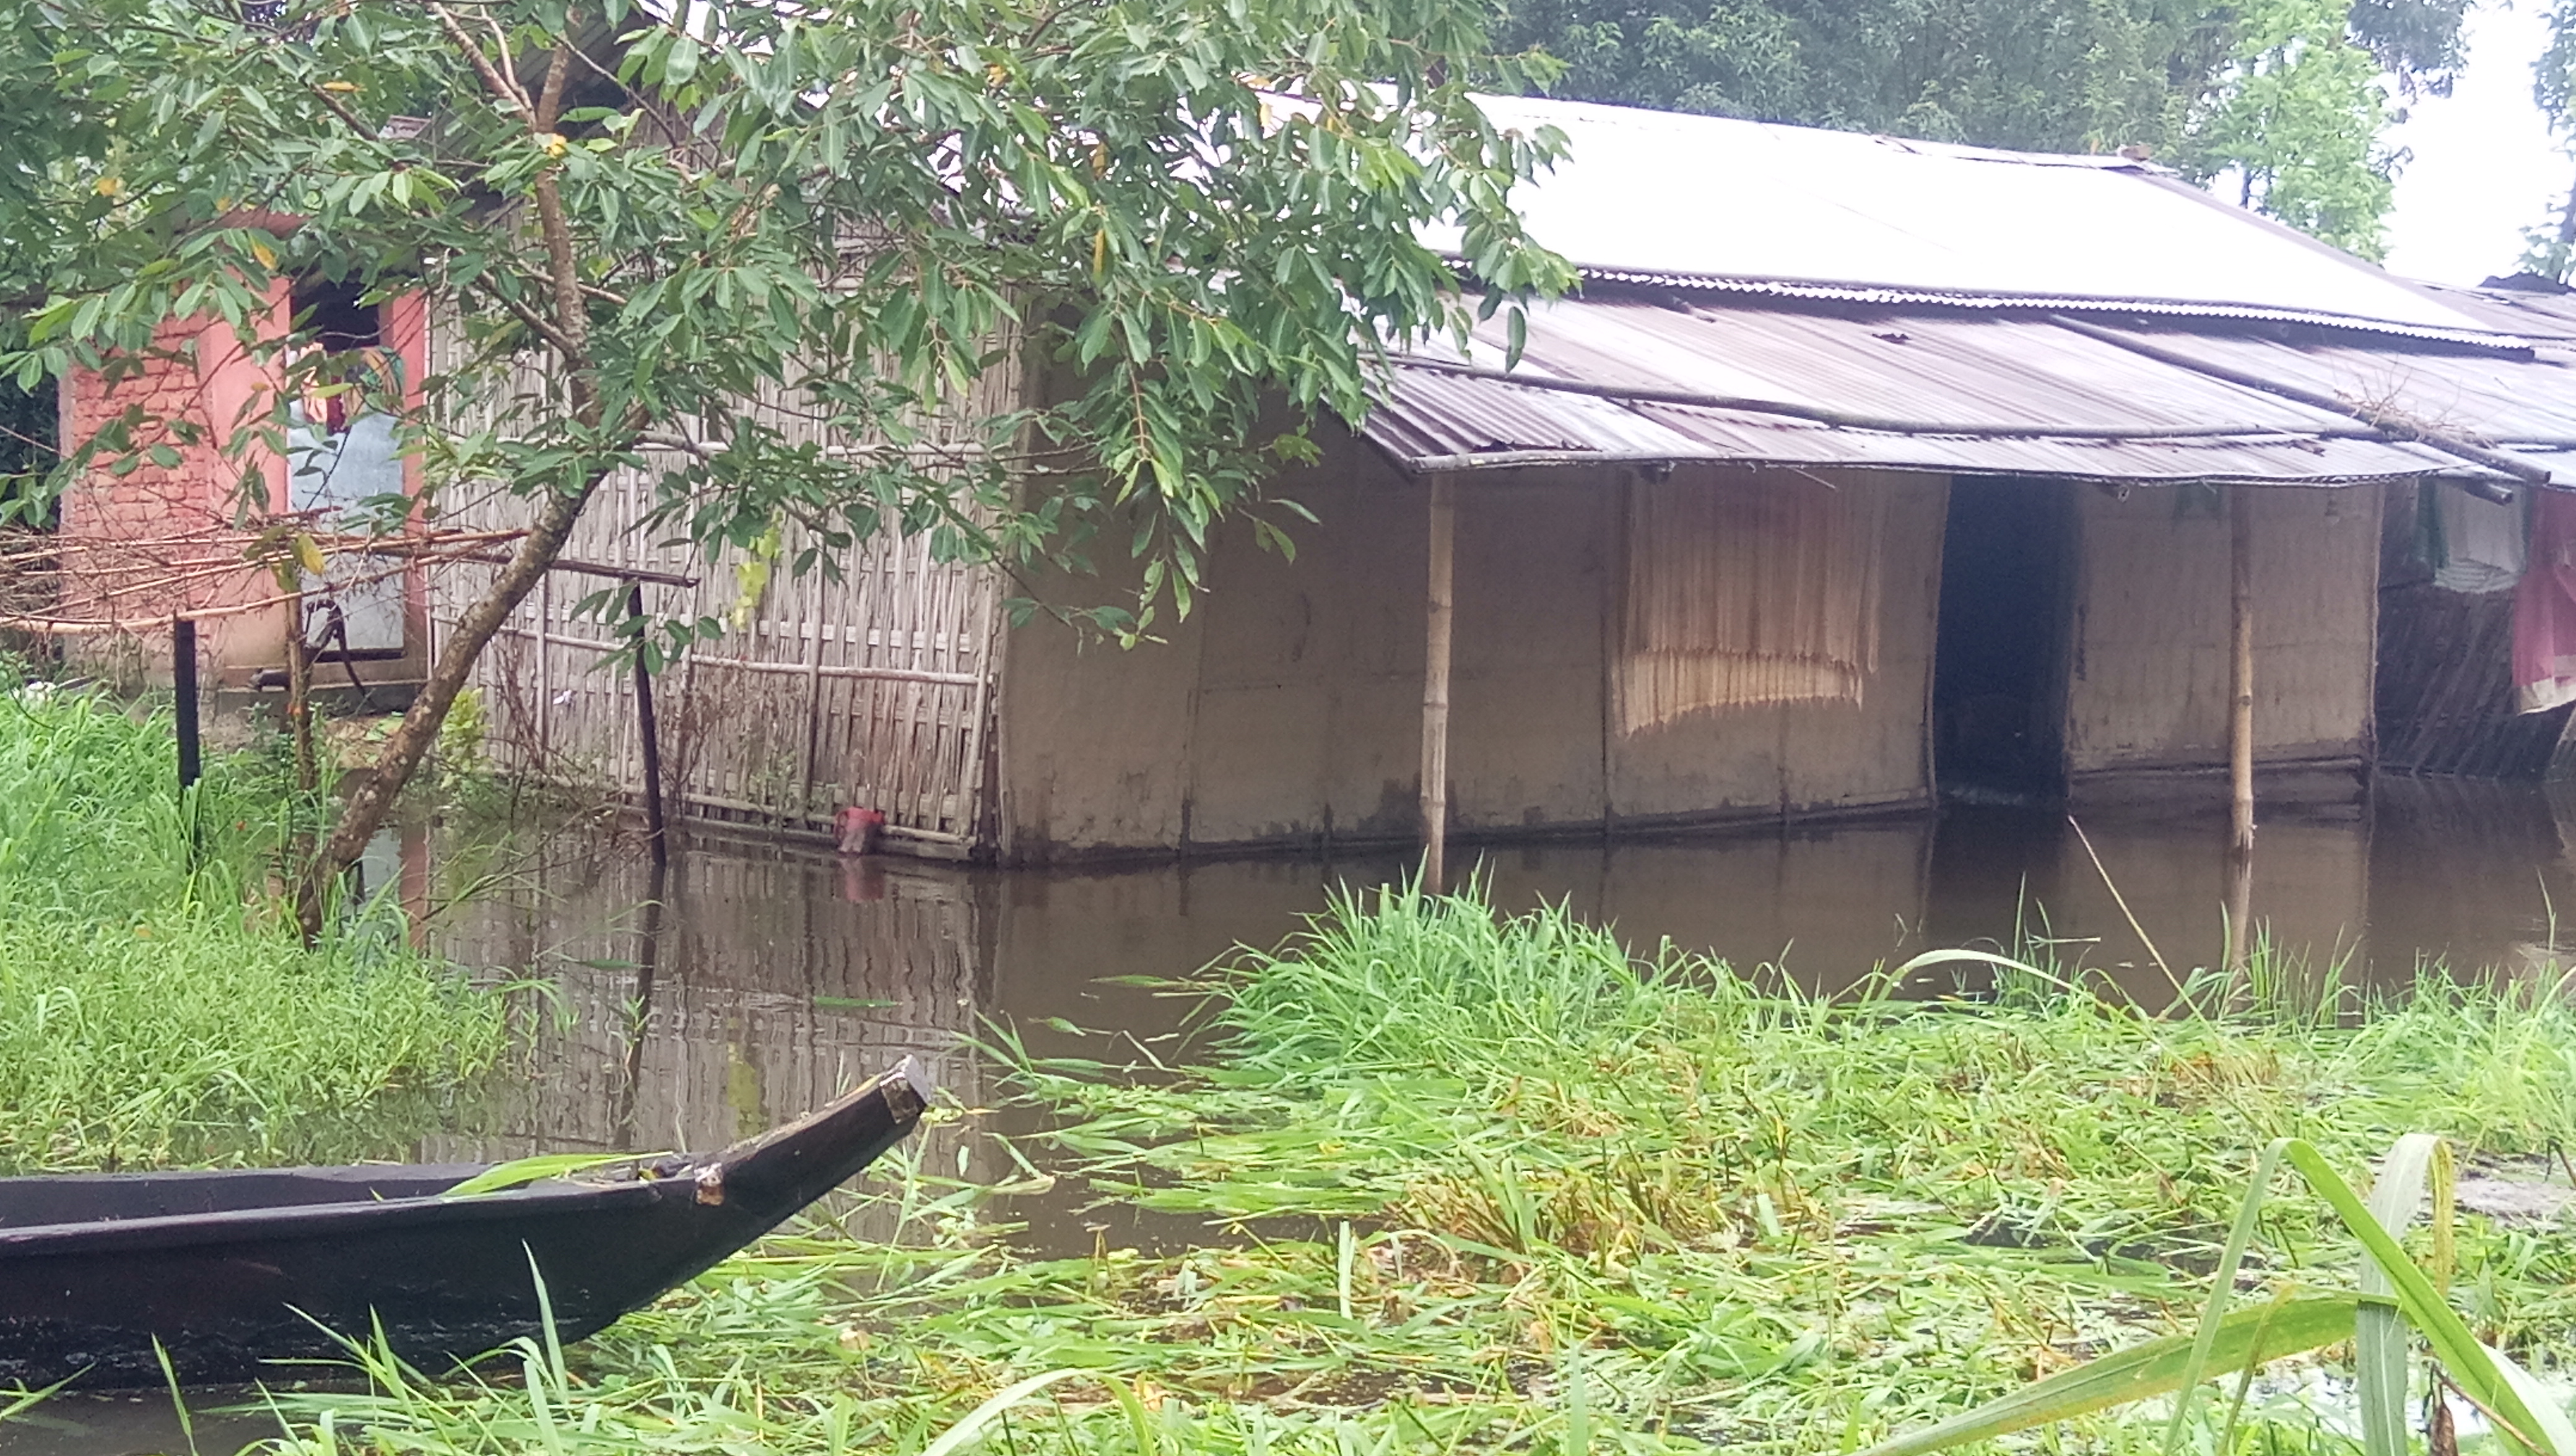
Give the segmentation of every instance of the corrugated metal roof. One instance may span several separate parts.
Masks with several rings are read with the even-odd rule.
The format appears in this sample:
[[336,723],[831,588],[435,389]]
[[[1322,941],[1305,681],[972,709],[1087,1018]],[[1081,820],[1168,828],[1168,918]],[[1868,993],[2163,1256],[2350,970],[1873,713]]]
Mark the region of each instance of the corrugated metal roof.
[[1553,125],[1568,135],[1568,160],[1513,196],[1536,238],[1597,278],[1867,302],[1935,302],[2049,307],[2129,303],[2165,312],[2223,317],[2306,318],[2439,336],[2499,332],[2492,317],[2468,313],[2424,289],[2176,181],[2160,169],[2119,158],[2010,153],[1735,120],[1536,99],[1479,98],[1494,123],[1526,132]]
[[2545,349],[2523,358],[2478,351],[2373,349],[2331,334],[2134,327],[2118,330],[2175,354],[2246,372],[2347,402],[2400,423],[2411,422],[2491,446],[2528,451],[2576,447],[2576,351]]
[[2419,286],[2456,309],[2478,319],[2495,329],[2534,339],[2576,340],[2576,293],[2543,291],[2539,288],[2472,288],[2420,282]]
[[[1602,295],[1534,306],[1519,366],[1503,378],[1505,320],[1481,324],[1466,356],[1427,351],[1399,359],[1391,393],[1366,421],[1366,435],[1412,471],[1469,470],[1564,462],[1681,461],[2044,475],[2107,481],[2337,484],[2431,473],[2479,474],[2478,469],[2426,445],[2389,439],[2355,419],[2183,369],[2036,318],[2002,314],[1754,306]],[[2479,369],[2540,368],[2458,350],[2441,357],[2463,395]],[[2345,347],[2335,352],[2356,370],[2375,363],[2386,380],[2392,354]],[[2204,347],[2210,338],[2158,331],[2160,345]],[[2569,428],[2533,433],[2576,437],[2576,389],[2568,390]],[[2527,405],[2533,423],[2556,406]],[[2332,372],[2311,362],[2309,384]]]

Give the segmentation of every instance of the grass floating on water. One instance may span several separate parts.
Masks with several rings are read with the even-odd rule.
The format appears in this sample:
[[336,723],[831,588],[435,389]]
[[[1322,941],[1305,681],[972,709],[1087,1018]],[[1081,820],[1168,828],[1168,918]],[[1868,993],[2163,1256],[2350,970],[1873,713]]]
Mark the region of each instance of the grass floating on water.
[[[1205,1224],[1196,1247],[1041,1259],[1011,1239],[1009,1193],[891,1160],[840,1224],[773,1240],[562,1359],[536,1347],[486,1367],[481,1382],[430,1383],[378,1362],[375,1394],[280,1397],[296,1456],[363,1443],[392,1454],[710,1451],[1305,1456],[1852,1451],[2112,1350],[2191,1329],[2259,1150],[2294,1135],[2356,1179],[2400,1131],[2441,1132],[2473,1159],[2537,1157],[2563,1137],[2576,1101],[2576,1021],[2558,987],[2430,985],[2348,1029],[2299,1018],[2152,1018],[2076,991],[2022,988],[2007,1005],[1799,999],[1676,954],[1641,963],[1558,911],[1500,919],[1476,901],[1392,892],[1340,904],[1297,944],[1224,967],[1188,1066],[1021,1061],[1019,1082],[1061,1119],[1024,1157],[1116,1200]],[[2456,1235],[2454,1301],[2475,1333],[2546,1370],[2576,1351],[2576,1251],[2563,1228],[2466,1219]],[[2245,1262],[2242,1296],[2352,1285],[2354,1251],[2314,1198],[2276,1196]],[[2259,1385],[2232,1431],[2239,1451],[2348,1451],[2353,1423],[2330,1360]],[[2161,1413],[2151,1405],[2011,1437],[2012,1450],[2162,1451]],[[2214,1450],[2230,1401],[2199,1401],[2189,1449]]]

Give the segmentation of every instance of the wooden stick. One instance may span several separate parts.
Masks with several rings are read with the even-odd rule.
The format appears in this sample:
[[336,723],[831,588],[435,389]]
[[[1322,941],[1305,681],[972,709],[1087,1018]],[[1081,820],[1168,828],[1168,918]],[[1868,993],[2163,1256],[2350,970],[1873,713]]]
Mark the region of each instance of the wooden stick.
[[[2232,489],[2229,502],[2231,530],[2231,639],[2228,737],[2231,809],[2229,848],[2233,888],[2249,885],[2254,832],[2253,764],[2253,666],[2254,644],[2252,497],[2247,486]],[[2247,905],[2231,903],[2226,948],[2230,970],[2243,967],[2248,942]]]
[[[641,583],[630,583],[627,603],[630,618],[638,625],[637,653],[633,667],[642,786],[655,891],[647,912],[658,923],[661,878],[669,865],[657,721],[651,678],[643,650],[649,639],[650,626],[645,616]],[[650,962],[645,962],[644,982],[649,988]]]
[[196,785],[201,775],[197,624],[191,617],[179,616],[173,619],[173,677],[177,724],[177,765],[179,785],[183,791]]
[[1445,888],[1444,864],[1447,805],[1447,747],[1450,698],[1455,497],[1455,476],[1440,473],[1430,480],[1426,659],[1420,783],[1421,833],[1424,845],[1423,888],[1436,894]]

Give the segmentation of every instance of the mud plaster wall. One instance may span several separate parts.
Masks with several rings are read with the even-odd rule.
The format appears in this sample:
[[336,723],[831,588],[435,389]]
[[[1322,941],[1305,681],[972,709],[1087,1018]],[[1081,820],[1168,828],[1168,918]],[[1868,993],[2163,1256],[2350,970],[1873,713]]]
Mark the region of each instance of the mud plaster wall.
[[[2078,495],[2079,571],[2068,690],[2066,753],[2071,778],[2179,770],[2216,770],[2224,764],[2229,628],[2230,529],[2211,490],[2137,489],[2124,499],[2088,488]],[[2255,734],[2258,759],[2276,763],[2365,761],[2370,751],[2381,497],[2377,488],[2248,488],[2254,508]]]
[[[1357,440],[1334,434],[1321,463],[1277,485],[1321,520],[1295,524],[1296,560],[1258,549],[1247,529],[1220,532],[1196,613],[1136,650],[1084,642],[1043,618],[1009,634],[999,699],[1000,854],[1006,862],[1253,845],[1296,847],[1409,839],[1415,828],[1424,647],[1426,492]],[[1860,703],[1777,704],[1701,712],[1625,739],[1607,731],[1603,693],[1617,603],[1624,475],[1596,469],[1470,475],[1459,482],[1450,758],[1453,829],[1468,838],[1919,803],[1928,793],[1922,733],[1946,484],[1938,477],[1877,477],[1853,487],[1889,490],[1879,672]],[[1050,582],[1048,588],[1112,601],[1119,577]]]

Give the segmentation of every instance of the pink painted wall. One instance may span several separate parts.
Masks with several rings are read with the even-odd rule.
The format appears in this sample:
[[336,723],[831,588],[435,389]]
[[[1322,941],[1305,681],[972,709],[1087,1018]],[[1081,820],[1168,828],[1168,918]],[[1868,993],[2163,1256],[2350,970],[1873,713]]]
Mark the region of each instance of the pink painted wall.
[[[98,468],[65,496],[63,617],[104,629],[70,639],[74,654],[106,663],[122,647],[150,678],[166,679],[171,617],[199,613],[207,668],[221,684],[238,685],[259,669],[283,664],[287,616],[284,606],[242,608],[278,594],[270,571],[239,564],[249,536],[236,522],[290,507],[286,461],[260,442],[228,455],[224,442],[268,413],[281,382],[275,364],[257,358],[221,320],[193,319],[169,323],[158,334],[153,355],[118,377],[78,370],[60,389],[62,439],[75,449],[133,409],[144,419],[133,437],[138,450],[165,445],[178,459],[166,467],[143,455],[125,475]],[[407,408],[418,406],[427,359],[426,303],[416,296],[389,301],[380,312],[384,348],[402,359]],[[261,329],[270,336],[283,335],[293,323],[290,289],[283,280],[271,287]],[[414,567],[405,592],[411,641],[424,641],[422,607],[427,595]],[[420,484],[417,458],[404,461],[404,487],[416,493]]]

